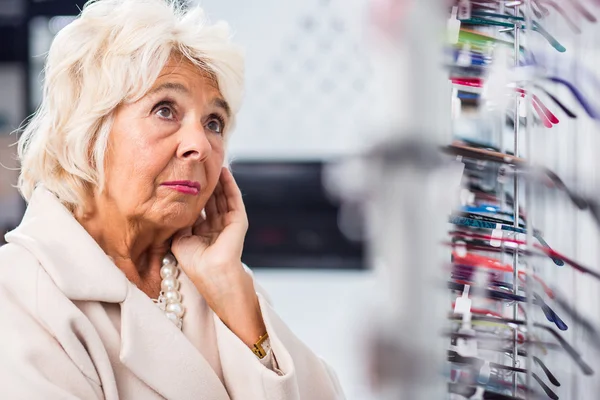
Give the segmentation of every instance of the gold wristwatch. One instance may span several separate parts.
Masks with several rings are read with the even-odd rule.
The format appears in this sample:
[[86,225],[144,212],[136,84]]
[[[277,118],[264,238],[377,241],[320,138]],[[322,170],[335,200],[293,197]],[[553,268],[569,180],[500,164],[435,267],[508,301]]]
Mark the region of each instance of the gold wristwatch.
[[258,340],[253,346],[252,350],[255,355],[260,359],[262,359],[267,355],[269,350],[270,350],[270,343],[268,333],[263,334],[265,335],[260,336]]

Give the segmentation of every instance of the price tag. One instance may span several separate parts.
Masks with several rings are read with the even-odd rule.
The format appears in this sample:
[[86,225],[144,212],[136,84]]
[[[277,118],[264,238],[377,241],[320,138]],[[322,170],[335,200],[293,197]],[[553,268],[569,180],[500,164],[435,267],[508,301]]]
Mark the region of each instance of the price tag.
[[447,22],[447,29],[448,39],[450,44],[454,44],[458,43],[459,35],[460,31],[461,23],[457,18],[458,9],[455,5],[452,9],[451,15]]
[[462,316],[470,315],[470,311],[472,302],[468,296],[470,287],[469,285],[465,285],[464,290],[461,296],[456,299],[454,309],[454,313],[457,314],[464,315]]
[[493,239],[490,240],[490,245],[494,247],[501,247],[502,243],[501,239],[503,238],[503,232],[501,226],[501,224],[496,224],[496,229],[493,229],[491,235]]

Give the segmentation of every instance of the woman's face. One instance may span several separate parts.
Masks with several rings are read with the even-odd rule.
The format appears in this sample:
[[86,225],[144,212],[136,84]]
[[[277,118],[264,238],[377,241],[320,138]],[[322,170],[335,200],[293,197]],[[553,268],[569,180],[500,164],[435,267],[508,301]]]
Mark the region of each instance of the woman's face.
[[213,78],[188,61],[170,60],[164,68],[150,91],[138,102],[122,105],[117,109],[106,152],[105,167],[105,190],[100,196],[98,207],[108,207],[127,219],[166,228],[179,229],[193,225],[217,184],[224,159],[224,145],[223,134],[230,120],[230,111]]

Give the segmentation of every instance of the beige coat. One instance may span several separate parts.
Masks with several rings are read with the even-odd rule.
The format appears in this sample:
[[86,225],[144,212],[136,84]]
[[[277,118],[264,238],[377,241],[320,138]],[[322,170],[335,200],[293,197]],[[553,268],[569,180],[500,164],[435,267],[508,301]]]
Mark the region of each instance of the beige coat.
[[51,193],[38,187],[19,227],[6,235],[7,245],[0,247],[0,399],[128,399],[263,400],[320,400],[339,399],[344,397],[334,373],[303,343],[293,334],[272,309],[262,293],[258,295],[279,372],[267,368],[215,315],[187,277],[181,274],[181,291],[186,312],[182,331],[169,321],[149,297],[135,287],[112,262],[92,238]]

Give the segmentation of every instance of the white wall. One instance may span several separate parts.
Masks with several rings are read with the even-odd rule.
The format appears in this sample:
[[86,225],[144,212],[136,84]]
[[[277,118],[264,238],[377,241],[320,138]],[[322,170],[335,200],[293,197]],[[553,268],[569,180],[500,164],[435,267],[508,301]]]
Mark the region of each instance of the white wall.
[[313,159],[347,153],[363,143],[362,139],[371,136],[368,130],[369,111],[378,107],[369,93],[373,74],[367,54],[364,23],[367,17],[367,0],[316,0],[294,1],[255,0],[250,3],[238,0],[198,0],[212,19],[225,19],[235,31],[235,40],[246,49],[247,72],[246,97],[231,144],[231,153],[237,158]]
[[366,370],[366,363],[363,356],[367,346],[363,337],[368,313],[371,308],[371,301],[375,293],[375,274],[370,271],[306,271],[262,270],[254,270],[257,281],[269,294],[276,311],[300,339],[310,346],[314,351],[331,365],[337,373],[348,400],[368,400],[376,398],[369,391]]

